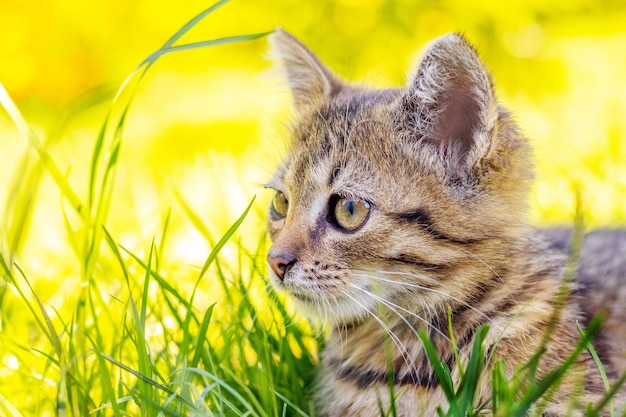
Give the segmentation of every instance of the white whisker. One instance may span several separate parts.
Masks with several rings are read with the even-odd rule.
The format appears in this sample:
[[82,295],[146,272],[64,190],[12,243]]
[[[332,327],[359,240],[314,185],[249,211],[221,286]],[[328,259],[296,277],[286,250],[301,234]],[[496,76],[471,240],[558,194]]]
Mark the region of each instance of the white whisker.
[[394,344],[397,348],[400,354],[404,361],[410,369],[415,369],[415,365],[409,355],[408,350],[400,338],[390,329],[386,323],[375,314],[368,308],[345,291],[340,290],[347,298],[351,299],[354,303],[358,305],[368,314],[375,320],[376,320],[383,329],[390,337]]
[[468,250],[462,247],[458,246],[456,248],[476,259],[485,266],[497,277],[507,290],[508,291],[510,296],[513,298],[512,294],[505,282],[495,269],[482,259],[482,258]]
[[381,303],[391,310],[408,325],[411,330],[417,335],[417,330],[409,323],[407,319],[396,310],[396,308],[404,312],[417,319],[433,330],[440,335],[445,339],[451,343],[451,339],[429,321],[423,317],[416,313],[406,309],[369,291],[354,284],[347,282],[347,284],[351,287],[361,291],[372,298]]
[[[354,274],[354,276],[360,277],[364,277],[380,281],[404,286],[408,287],[442,295],[460,304],[483,317],[491,324],[495,325],[495,322],[491,318],[481,311],[465,301],[447,292],[423,286],[415,283],[402,281],[396,281],[376,275],[370,274]],[[416,276],[416,274],[401,272],[374,271],[378,274],[384,274],[391,275],[393,274],[411,276]],[[421,278],[421,275],[417,277]]]

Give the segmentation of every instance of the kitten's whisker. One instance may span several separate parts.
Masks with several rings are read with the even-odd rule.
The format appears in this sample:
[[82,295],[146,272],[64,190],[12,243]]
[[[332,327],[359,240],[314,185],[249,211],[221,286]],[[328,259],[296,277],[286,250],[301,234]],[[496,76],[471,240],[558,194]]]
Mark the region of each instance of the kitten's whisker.
[[421,281],[426,281],[433,284],[440,284],[441,281],[424,274],[421,274],[413,272],[395,271],[378,270],[356,269],[356,268],[351,271],[360,271],[367,274],[372,273],[388,275],[399,275],[418,278]]
[[349,293],[343,290],[340,290],[344,295],[358,305],[368,314],[375,320],[376,320],[383,329],[390,337],[396,347],[400,353],[401,356],[407,365],[408,366],[415,368],[415,364],[408,362],[412,362],[408,354],[408,350],[404,344],[398,336],[389,328],[387,324],[368,308],[349,294]]
[[451,343],[451,339],[439,329],[426,319],[418,314],[400,306],[375,294],[372,292],[358,286],[354,284],[348,282],[347,284],[351,287],[359,290],[371,297],[375,300],[381,303],[391,310],[408,325],[411,330],[417,335],[417,330],[410,324],[406,318],[396,310],[396,308],[402,311],[424,323],[425,325],[433,330],[440,335],[445,339]]
[[[354,274],[354,276],[370,278],[375,280],[394,284],[401,285],[420,290],[446,296],[452,300],[457,302],[463,306],[485,318],[489,323],[495,325],[495,322],[488,316],[477,308],[457,297],[447,292],[427,287],[413,283],[401,281],[396,281],[384,278],[378,275],[366,274]],[[416,274],[397,272],[374,271],[378,274],[395,274],[413,276]]]
[[[392,338],[395,336],[401,346],[398,346],[398,343],[395,343],[398,349],[403,361],[407,367],[407,373],[410,375],[414,375],[410,372],[418,369],[413,357],[405,346],[387,325],[383,325],[381,320],[377,320],[385,330]],[[357,286],[351,285],[355,288],[361,290],[366,295],[371,297],[375,300],[380,301],[385,307],[389,309],[405,322],[410,329],[417,335],[417,332],[409,321],[395,310],[393,303],[389,303],[384,300],[377,297],[371,292]],[[376,319],[377,317],[372,312],[372,316]]]
[[476,259],[490,270],[500,281],[504,286],[509,293],[509,294],[513,300],[513,296],[505,281],[503,279],[492,266],[491,266],[486,262],[479,256],[464,248],[459,246],[456,246],[456,248],[464,252],[472,257]]

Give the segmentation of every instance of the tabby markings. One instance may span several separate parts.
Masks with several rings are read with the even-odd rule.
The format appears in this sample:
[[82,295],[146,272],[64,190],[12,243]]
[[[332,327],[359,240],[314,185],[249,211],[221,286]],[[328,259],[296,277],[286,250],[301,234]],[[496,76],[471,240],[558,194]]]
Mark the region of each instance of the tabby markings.
[[415,224],[435,239],[445,241],[462,245],[466,245],[476,243],[483,239],[462,239],[449,236],[434,227],[434,223],[430,215],[425,210],[417,209],[411,212],[391,213],[390,216],[396,220],[405,223]]
[[[376,370],[355,366],[342,366],[338,359],[330,359],[328,363],[330,368],[333,369],[339,379],[355,383],[360,389],[364,389],[376,384],[382,384],[386,385],[389,377],[387,370]],[[439,381],[434,372],[428,366],[428,372],[423,373],[413,369],[400,375],[399,370],[394,370],[392,374],[394,385],[399,386],[412,386],[433,389],[439,385]],[[448,364],[451,370],[452,363]]]

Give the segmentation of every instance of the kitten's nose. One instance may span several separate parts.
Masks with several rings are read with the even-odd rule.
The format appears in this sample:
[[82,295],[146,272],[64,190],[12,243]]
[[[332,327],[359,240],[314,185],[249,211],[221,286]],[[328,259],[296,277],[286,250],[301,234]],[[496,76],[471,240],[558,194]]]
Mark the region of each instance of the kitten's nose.
[[277,276],[282,280],[283,280],[286,274],[291,267],[295,264],[296,260],[292,255],[284,254],[273,255],[270,253],[267,258],[269,264],[272,269]]

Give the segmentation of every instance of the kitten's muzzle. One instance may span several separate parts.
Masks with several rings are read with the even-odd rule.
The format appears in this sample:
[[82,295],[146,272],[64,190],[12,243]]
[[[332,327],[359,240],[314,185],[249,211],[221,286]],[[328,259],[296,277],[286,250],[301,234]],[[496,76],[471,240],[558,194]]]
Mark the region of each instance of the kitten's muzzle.
[[295,264],[297,260],[293,256],[286,254],[282,254],[274,255],[270,253],[267,258],[269,265],[280,280],[284,280],[285,276],[291,267]]

